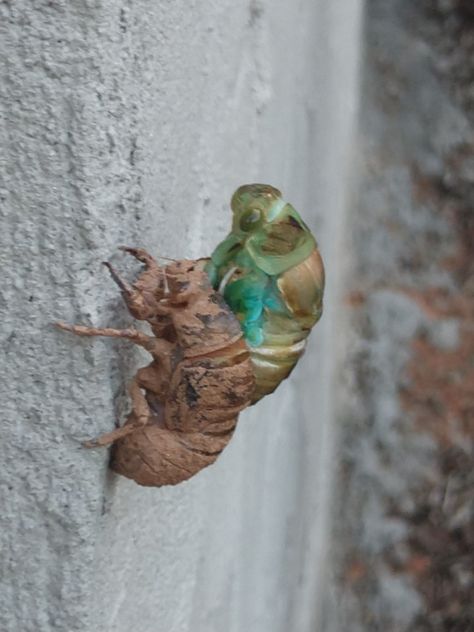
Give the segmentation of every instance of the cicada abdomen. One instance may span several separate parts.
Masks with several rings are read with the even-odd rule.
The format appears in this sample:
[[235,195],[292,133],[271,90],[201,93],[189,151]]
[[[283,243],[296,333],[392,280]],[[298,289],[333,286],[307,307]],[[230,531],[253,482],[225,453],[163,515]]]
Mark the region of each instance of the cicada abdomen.
[[307,335],[321,316],[324,285],[324,267],[314,237],[295,209],[283,200],[279,191],[268,185],[254,184],[240,187],[232,197],[233,222],[231,234],[215,249],[207,268],[213,286],[222,292],[226,301],[239,320],[250,351],[256,379],[256,387],[253,403],[272,392],[290,373],[304,351]]

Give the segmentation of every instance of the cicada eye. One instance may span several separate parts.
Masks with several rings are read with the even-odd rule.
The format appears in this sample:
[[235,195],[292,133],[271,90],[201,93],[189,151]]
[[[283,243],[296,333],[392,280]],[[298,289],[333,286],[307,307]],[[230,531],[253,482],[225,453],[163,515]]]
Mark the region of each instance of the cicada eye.
[[245,232],[249,232],[255,228],[260,224],[262,218],[262,214],[261,210],[257,208],[246,210],[240,219],[239,225],[241,230]]

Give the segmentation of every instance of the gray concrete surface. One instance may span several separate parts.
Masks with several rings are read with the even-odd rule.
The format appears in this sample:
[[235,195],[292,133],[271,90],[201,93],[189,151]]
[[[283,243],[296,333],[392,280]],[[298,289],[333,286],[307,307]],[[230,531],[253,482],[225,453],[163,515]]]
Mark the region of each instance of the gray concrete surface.
[[[356,105],[360,1],[319,1],[157,2],[117,0],[19,1],[0,3],[0,73],[1,335],[5,359],[1,367],[0,631],[5,632],[201,632],[314,632],[318,627],[320,586],[325,579],[325,557],[333,448],[334,372],[338,333],[340,261]],[[229,228],[228,198],[239,183],[265,181],[280,187],[318,235],[328,272],[326,312],[297,371],[278,393],[243,415],[235,438],[216,465],[177,488],[144,489],[107,471],[107,452],[82,450],[79,441],[112,428],[127,408],[124,386],[144,358],[125,344],[104,340],[81,341],[51,328],[55,319],[103,325],[122,325],[131,321],[100,262],[109,258],[132,275],[135,267],[115,249],[122,244],[142,245],[157,253],[178,257],[206,255]]]

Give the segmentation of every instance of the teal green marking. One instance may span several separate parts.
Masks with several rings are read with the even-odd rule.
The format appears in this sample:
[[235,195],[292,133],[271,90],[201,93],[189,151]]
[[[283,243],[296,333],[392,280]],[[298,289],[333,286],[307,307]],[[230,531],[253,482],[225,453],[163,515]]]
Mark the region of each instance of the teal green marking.
[[[206,268],[213,286],[216,290],[224,281],[223,296],[239,320],[245,337],[250,346],[257,347],[265,342],[268,314],[280,314],[292,318],[276,283],[281,274],[305,260],[317,246],[315,240],[297,212],[291,205],[284,202],[279,191],[267,185],[245,185],[237,190],[232,199],[233,220],[232,231],[215,249]],[[226,274],[230,274],[230,279],[225,283]]]

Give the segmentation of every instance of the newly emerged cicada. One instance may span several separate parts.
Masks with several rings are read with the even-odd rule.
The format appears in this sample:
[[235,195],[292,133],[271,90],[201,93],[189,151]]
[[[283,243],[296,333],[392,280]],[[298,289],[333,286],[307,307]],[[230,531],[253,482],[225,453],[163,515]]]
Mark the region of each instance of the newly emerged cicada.
[[242,186],[234,193],[231,203],[233,214],[232,230],[225,240],[215,249],[206,268],[214,288],[219,290],[240,322],[246,340],[249,346],[256,379],[256,388],[253,403],[272,392],[288,376],[303,352],[309,332],[321,316],[324,285],[324,268],[315,239],[293,206],[283,200],[280,191],[267,184],[252,184]]

